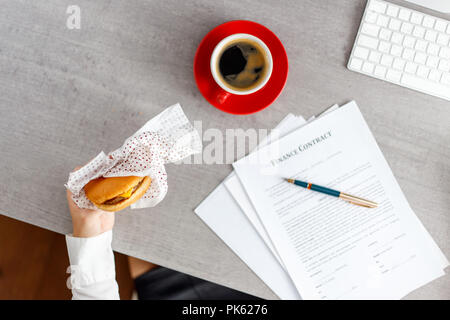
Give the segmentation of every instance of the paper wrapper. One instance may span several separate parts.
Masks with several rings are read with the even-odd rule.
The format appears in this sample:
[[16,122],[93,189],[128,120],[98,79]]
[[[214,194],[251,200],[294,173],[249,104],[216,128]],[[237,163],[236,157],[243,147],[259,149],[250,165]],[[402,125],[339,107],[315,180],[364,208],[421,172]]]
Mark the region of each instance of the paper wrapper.
[[201,152],[202,148],[200,137],[185,115],[180,105],[176,104],[168,108],[148,122],[132,136],[128,138],[120,148],[106,155],[103,151],[81,169],[71,173],[65,186],[72,192],[74,201],[79,207],[93,209],[97,207],[86,197],[83,187],[90,181],[99,177],[136,176],[150,176],[152,180],[150,187],[142,198],[133,204],[130,208],[139,208],[152,207],[159,203],[165,196],[168,190],[167,177],[164,164],[178,161],[193,154]]

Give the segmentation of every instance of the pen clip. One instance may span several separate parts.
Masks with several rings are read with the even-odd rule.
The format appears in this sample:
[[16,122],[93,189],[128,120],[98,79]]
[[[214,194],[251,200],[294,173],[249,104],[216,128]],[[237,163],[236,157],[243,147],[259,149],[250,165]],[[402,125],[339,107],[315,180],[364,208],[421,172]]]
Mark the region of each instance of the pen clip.
[[341,192],[339,196],[339,198],[340,198],[352,204],[364,207],[371,208],[375,208],[378,206],[377,203],[358,197],[350,195],[346,193]]
[[374,208],[373,206],[369,206],[369,205],[356,202],[347,200],[348,203],[349,201],[349,203],[363,207],[370,208]]

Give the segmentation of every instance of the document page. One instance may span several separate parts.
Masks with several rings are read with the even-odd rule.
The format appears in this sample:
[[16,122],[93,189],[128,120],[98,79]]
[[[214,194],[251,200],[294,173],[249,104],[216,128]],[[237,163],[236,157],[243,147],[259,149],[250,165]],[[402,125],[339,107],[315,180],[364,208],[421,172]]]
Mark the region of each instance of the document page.
[[[239,179],[233,171],[223,182],[228,190],[239,205],[242,210],[258,233],[280,263],[282,265],[281,260],[265,230],[244,189],[241,184]],[[265,140],[261,142],[258,148],[260,148],[274,141],[278,138],[282,137],[299,128],[307,123],[303,117],[289,114],[276,127],[277,133],[269,136]],[[316,117],[318,117],[329,112],[336,110],[339,106],[336,104],[328,108],[323,112]],[[315,120],[316,116],[314,116],[307,120],[309,122]]]
[[[279,262],[282,266],[281,260],[264,228],[250,201],[238,178],[234,172],[232,172],[223,183],[234,199],[239,205],[241,209],[257,232]],[[265,139],[257,146],[260,148],[285,135],[297,129],[306,123],[305,119],[300,116],[295,116],[291,114],[285,117]]]
[[[443,269],[448,263],[409,206],[356,104],[352,102],[297,130],[240,160],[233,165],[238,176],[262,223],[297,289],[304,299],[398,299],[415,289],[444,274]],[[332,188],[377,202],[378,208],[367,208],[354,205],[339,199],[287,183],[283,178],[293,178]]]

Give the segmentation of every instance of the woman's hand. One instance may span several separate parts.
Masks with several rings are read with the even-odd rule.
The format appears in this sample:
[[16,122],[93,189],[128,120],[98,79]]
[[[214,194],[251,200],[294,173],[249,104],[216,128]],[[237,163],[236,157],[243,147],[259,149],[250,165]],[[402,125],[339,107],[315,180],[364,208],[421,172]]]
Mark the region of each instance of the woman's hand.
[[[98,209],[93,210],[89,209],[84,209],[80,208],[76,205],[72,199],[72,193],[67,189],[67,198],[68,204],[72,219],[73,229],[73,236],[76,237],[83,237],[81,238],[93,237],[101,234],[112,229],[114,225],[114,212],[109,212]],[[74,171],[78,170],[81,167],[77,167]]]

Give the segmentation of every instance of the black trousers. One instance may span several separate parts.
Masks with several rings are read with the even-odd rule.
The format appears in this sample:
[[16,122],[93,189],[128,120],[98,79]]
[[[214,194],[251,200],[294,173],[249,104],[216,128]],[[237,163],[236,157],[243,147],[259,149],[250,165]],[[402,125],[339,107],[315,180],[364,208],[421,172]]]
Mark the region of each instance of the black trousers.
[[158,267],[142,275],[135,279],[135,285],[139,300],[223,300],[227,299],[234,300],[255,300],[259,298],[222,286],[162,267]]

